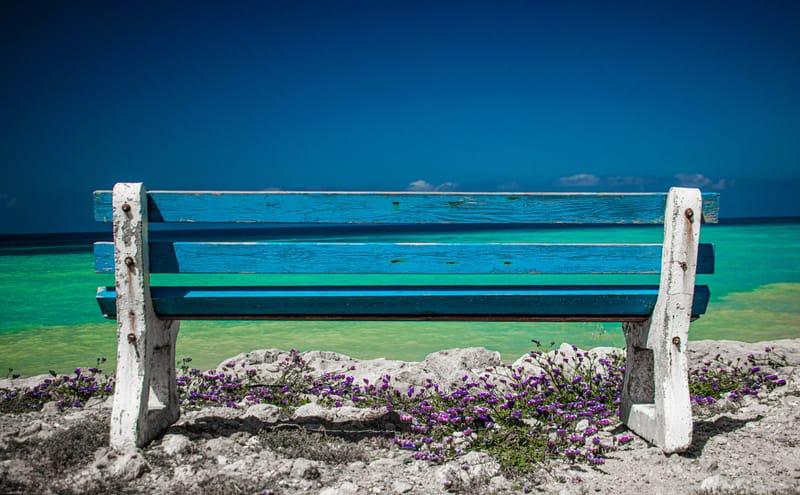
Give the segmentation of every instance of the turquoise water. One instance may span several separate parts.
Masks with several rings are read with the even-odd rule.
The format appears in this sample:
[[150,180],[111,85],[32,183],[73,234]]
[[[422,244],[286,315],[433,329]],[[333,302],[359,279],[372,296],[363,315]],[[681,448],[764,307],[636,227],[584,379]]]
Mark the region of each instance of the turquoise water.
[[[430,352],[446,348],[481,345],[501,352],[505,360],[512,360],[530,350],[531,339],[574,343],[583,347],[624,344],[619,323],[574,323],[352,322],[216,322],[182,321],[177,350],[180,356],[192,356],[198,368],[215,367],[222,359],[244,351],[267,347],[332,350],[361,358],[382,357],[417,361]],[[48,253],[46,249],[20,248],[0,256],[0,370],[11,368],[26,375],[90,365],[101,355],[111,359],[106,368],[112,370],[116,345],[115,322],[102,319],[94,299],[96,286],[113,285],[113,276],[94,274],[91,251]],[[747,341],[800,337],[800,223],[776,223],[759,225],[704,225],[701,240],[716,244],[717,274],[698,278],[711,287],[712,298],[708,314],[692,324],[691,339],[731,339]],[[623,229],[613,227],[582,230],[563,229],[466,232],[457,235],[477,241],[578,242],[605,240],[609,242],[660,242],[661,228],[651,227]],[[307,275],[297,280],[270,276],[269,281],[284,283],[349,283],[353,276],[316,277]],[[496,283],[531,282],[530,276],[460,277],[455,283]],[[407,276],[391,279],[396,283],[431,282],[443,283],[442,278]],[[535,276],[534,283],[567,282],[564,278]],[[425,236],[426,241],[448,241],[457,233]],[[385,277],[361,277],[359,283],[385,283]],[[254,276],[219,277],[232,285]],[[397,233],[380,235],[388,240],[410,240]],[[174,277],[162,277],[154,282],[177,283]],[[653,276],[641,276],[636,282],[653,283]],[[579,282],[586,277],[569,277],[569,282]],[[359,236],[347,235],[347,240],[357,240]],[[202,277],[189,277],[198,284]]]

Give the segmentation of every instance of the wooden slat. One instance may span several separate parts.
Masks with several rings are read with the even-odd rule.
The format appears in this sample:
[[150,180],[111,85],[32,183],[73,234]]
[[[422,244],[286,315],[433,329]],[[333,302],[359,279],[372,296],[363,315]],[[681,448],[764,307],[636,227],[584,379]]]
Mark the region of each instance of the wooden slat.
[[[307,223],[356,224],[360,223],[397,224],[455,223],[636,224],[663,224],[666,193],[432,193],[384,192],[224,192],[150,191],[148,195],[149,221],[157,222]],[[108,222],[112,219],[111,191],[97,191],[94,195],[95,220]],[[704,193],[703,219],[707,222],[717,222],[718,193]]]
[[719,203],[720,193],[702,193],[702,221],[705,223],[717,224],[719,220]]
[[[316,287],[153,287],[152,292],[154,307],[158,317],[169,319],[373,319],[502,319],[528,321],[574,318],[584,321],[601,321],[644,318],[652,313],[658,291],[658,286],[402,286],[374,286],[352,287],[320,286]],[[113,287],[98,289],[97,299],[103,313],[112,319],[116,315],[115,292]],[[697,286],[692,311],[695,316],[705,313],[709,297],[708,286]]]
[[630,273],[659,273],[661,266],[661,245],[593,245],[502,243],[305,243],[180,243],[151,245],[151,271],[179,271],[185,273],[222,273],[239,272],[268,273],[369,273],[392,274],[545,274]]
[[[661,266],[661,244],[553,244],[531,243],[344,243],[266,242],[225,243],[215,242],[155,242],[150,244],[150,272],[155,273],[227,273],[308,274],[343,273],[410,274],[590,274],[659,273]],[[95,243],[95,268],[98,273],[114,273],[113,243]],[[714,272],[714,250],[711,244],[700,244],[697,273],[709,274]]]

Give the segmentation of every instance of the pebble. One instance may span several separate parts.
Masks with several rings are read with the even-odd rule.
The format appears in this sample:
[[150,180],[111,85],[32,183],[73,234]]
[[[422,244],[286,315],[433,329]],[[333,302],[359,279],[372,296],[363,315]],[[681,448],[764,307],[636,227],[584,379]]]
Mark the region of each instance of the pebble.
[[175,468],[173,474],[174,479],[177,481],[186,483],[192,481],[195,477],[195,468],[191,465],[182,465]]
[[397,494],[401,494],[409,492],[414,488],[413,484],[403,481],[394,481],[391,486],[393,493]]
[[309,460],[304,458],[299,458],[294,460],[291,469],[291,476],[295,478],[308,479],[317,479],[320,477],[319,464],[318,462]]
[[109,474],[114,477],[118,478],[125,481],[130,481],[141,477],[145,472],[149,470],[149,464],[139,451],[129,451],[123,453],[111,461],[108,465]]
[[275,423],[279,421],[283,415],[279,407],[271,404],[255,404],[247,408],[245,417],[254,417],[261,421],[268,423]]
[[166,455],[178,455],[186,452],[191,447],[192,443],[188,437],[178,434],[169,434],[164,436],[161,442],[161,446]]
[[228,438],[224,437],[217,438],[213,438],[207,441],[205,447],[210,457],[229,454],[230,452],[234,451],[237,444]]
[[701,483],[701,490],[705,490],[711,492],[720,489],[722,485],[722,480],[720,475],[714,475],[704,479]]
[[324,489],[319,492],[319,495],[357,495],[358,491],[358,486],[350,482],[345,481],[338,487],[329,487]]
[[42,430],[42,423],[38,421],[25,428],[18,432],[18,437],[27,437],[37,433]]
[[356,461],[352,462],[347,465],[350,470],[356,470],[356,471],[365,469],[367,467],[365,463],[362,461]]
[[401,464],[399,461],[393,459],[385,458],[380,458],[370,463],[369,466],[370,470],[387,470],[387,472],[391,472],[390,470]]

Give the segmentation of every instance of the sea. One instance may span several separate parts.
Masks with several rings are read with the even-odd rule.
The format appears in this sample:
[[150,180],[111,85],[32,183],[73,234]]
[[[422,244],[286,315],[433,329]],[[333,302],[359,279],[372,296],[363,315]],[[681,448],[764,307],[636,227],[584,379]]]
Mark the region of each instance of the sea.
[[[103,370],[113,371],[115,366],[116,322],[104,319],[95,301],[96,288],[114,284],[112,275],[94,273],[92,242],[110,239],[107,233],[0,236],[0,377],[7,372],[25,376],[55,371],[61,373],[102,363]],[[429,353],[448,348],[481,346],[498,351],[509,363],[533,349],[537,340],[546,346],[567,342],[583,348],[625,345],[620,323],[440,322],[200,321],[183,321],[177,346],[178,359],[191,356],[193,366],[206,370],[239,353],[266,348],[334,351],[362,359],[375,358],[422,360]],[[800,337],[800,218],[752,219],[724,219],[718,224],[702,225],[701,241],[715,244],[716,274],[698,277],[698,283],[709,285],[712,294],[707,314],[691,324],[690,339],[726,339],[750,342]],[[477,242],[661,242],[662,227],[541,228],[524,226],[512,228],[452,228],[439,233],[428,229],[390,229],[374,232],[353,226],[311,230],[288,227],[269,235],[289,239],[313,238],[322,241],[357,241],[366,239],[404,242],[447,242],[457,238]],[[290,279],[285,276],[264,277],[255,283],[339,284],[488,283],[594,283],[598,276],[573,276],[569,279],[542,275],[434,277],[428,276],[296,276]],[[202,284],[202,276],[171,276],[153,277],[153,284]],[[232,276],[220,280],[231,285],[254,283],[253,275]],[[638,276],[633,283],[657,283],[657,276]],[[214,233],[189,232],[185,235],[214,240]],[[601,283],[620,281],[616,276],[600,276]]]

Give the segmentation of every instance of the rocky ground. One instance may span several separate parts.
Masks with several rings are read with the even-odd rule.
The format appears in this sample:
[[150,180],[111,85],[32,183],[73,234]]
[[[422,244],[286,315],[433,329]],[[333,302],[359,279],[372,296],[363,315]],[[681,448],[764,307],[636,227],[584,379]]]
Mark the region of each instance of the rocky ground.
[[[90,402],[85,408],[62,413],[49,406],[43,412],[0,415],[0,493],[82,493],[323,494],[556,493],[673,494],[799,494],[800,486],[800,339],[756,344],[713,341],[690,342],[689,353],[693,367],[718,354],[734,357],[761,352],[768,344],[786,357],[787,365],[776,370],[788,384],[736,405],[723,401],[695,412],[693,445],[686,453],[667,456],[638,438],[608,456],[607,462],[600,467],[574,466],[559,462],[539,467],[522,476],[505,475],[491,455],[473,452],[443,465],[414,460],[410,452],[398,448],[390,440],[403,425],[395,415],[353,407],[330,409],[311,403],[291,410],[263,404],[238,409],[209,407],[185,412],[164,437],[137,451],[118,453],[108,449],[108,427],[111,400]],[[307,360],[318,371],[348,369],[359,378],[390,372],[401,383],[419,383],[429,376],[441,383],[455,382],[460,375],[500,364],[498,354],[481,349],[466,349],[437,352],[418,364],[378,360],[360,362],[334,353],[307,353]],[[268,375],[282,354],[276,351],[257,351],[232,358]],[[615,425],[615,433],[625,432],[624,427]]]

